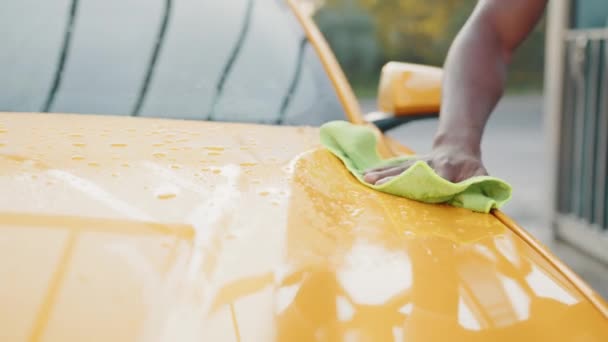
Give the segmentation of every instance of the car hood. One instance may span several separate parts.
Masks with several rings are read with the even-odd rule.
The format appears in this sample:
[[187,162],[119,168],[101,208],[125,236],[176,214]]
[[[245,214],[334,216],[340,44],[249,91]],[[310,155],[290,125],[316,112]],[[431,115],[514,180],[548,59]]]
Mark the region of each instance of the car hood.
[[0,340],[91,341],[225,341],[396,340],[438,341],[451,340],[510,341],[520,338],[546,340],[608,340],[608,326],[603,315],[550,261],[493,216],[440,205],[428,205],[380,193],[359,184],[331,154],[318,147],[318,129],[78,115],[0,113],[0,278]]

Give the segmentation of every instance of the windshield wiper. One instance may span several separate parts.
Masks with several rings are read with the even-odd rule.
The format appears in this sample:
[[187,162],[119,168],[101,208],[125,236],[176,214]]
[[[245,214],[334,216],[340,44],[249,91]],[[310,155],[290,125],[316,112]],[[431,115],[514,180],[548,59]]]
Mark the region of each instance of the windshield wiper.
[[41,112],[49,112],[54,102],[56,94],[61,84],[63,72],[67,58],[67,54],[71,43],[74,26],[78,5],[78,0],[72,0],[69,11],[62,48],[59,58],[52,84]]
[[296,68],[295,70],[287,91],[282,101],[277,120],[276,119],[275,123],[281,125],[284,121],[287,110],[292,99],[298,84],[301,77],[301,73],[302,69],[305,48],[308,42],[307,38],[305,37],[301,39],[297,56],[296,64]]
[[165,0],[165,4],[163,18],[159,30],[155,46],[148,64],[144,80],[138,96],[137,100],[131,113],[132,116],[139,116],[143,104],[146,97],[150,82],[151,82],[159,55],[164,42],[167,29],[172,8],[172,0]]
[[235,45],[223,69],[217,84],[214,96],[213,95],[211,105],[207,115],[207,120],[213,120],[214,118],[216,106],[220,99],[228,76],[231,71],[241,49],[249,30],[253,10],[254,0],[248,0],[247,6],[243,24]]

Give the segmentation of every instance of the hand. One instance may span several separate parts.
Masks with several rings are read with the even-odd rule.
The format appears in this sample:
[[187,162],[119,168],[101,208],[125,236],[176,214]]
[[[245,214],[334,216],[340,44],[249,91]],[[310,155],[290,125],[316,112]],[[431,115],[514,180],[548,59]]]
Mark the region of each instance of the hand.
[[455,147],[437,147],[429,154],[420,158],[406,161],[398,165],[365,171],[364,180],[369,183],[376,185],[382,184],[397,176],[409,168],[418,160],[422,160],[428,163],[435,171],[439,175],[445,179],[454,182],[458,182],[476,176],[487,175],[487,171],[483,165],[480,156],[477,154],[467,152],[466,150]]

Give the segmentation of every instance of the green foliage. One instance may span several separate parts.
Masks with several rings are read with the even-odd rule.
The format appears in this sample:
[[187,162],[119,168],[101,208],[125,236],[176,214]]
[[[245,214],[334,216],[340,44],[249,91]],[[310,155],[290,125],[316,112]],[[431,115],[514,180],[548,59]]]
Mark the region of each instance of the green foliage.
[[[325,4],[315,16],[315,20],[331,45],[338,59],[359,95],[369,95],[371,89],[375,89],[381,66],[388,61],[395,60],[434,65],[442,65],[446,54],[453,39],[469,16],[477,0],[326,0]],[[544,56],[544,21],[535,30],[514,57],[509,80],[509,88],[538,88],[542,83],[542,76]]]

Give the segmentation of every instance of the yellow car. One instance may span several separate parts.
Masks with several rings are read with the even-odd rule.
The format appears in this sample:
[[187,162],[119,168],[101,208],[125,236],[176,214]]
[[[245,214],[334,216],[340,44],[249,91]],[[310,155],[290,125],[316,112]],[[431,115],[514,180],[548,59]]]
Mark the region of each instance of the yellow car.
[[[443,205],[429,205],[377,192],[358,183],[335,157],[320,147],[317,126],[326,120],[343,118],[364,126],[372,119],[383,128],[438,109],[440,70],[395,62],[384,67],[379,97],[384,114],[362,116],[353,93],[328,46],[301,4],[276,0],[186,1],[116,0],[12,1],[0,3],[2,53],[0,62],[0,172],[0,341],[528,341],[608,341],[608,305],[534,238],[498,210],[488,215]],[[378,132],[384,156],[408,153],[407,149]],[[42,114],[38,112],[105,114],[115,115]]]

